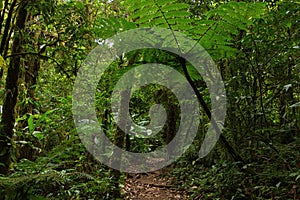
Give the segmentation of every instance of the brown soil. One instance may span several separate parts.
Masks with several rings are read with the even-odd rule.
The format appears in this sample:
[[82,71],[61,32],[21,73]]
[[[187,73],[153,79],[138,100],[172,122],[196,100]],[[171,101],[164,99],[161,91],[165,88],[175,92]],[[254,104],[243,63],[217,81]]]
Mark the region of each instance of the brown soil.
[[186,195],[185,191],[178,190],[177,186],[173,184],[172,178],[167,178],[162,176],[169,172],[165,171],[159,170],[154,172],[143,174],[128,174],[124,189],[125,195],[125,200],[154,200],[152,199],[161,200],[174,200],[178,199],[183,200],[187,199],[187,195]]

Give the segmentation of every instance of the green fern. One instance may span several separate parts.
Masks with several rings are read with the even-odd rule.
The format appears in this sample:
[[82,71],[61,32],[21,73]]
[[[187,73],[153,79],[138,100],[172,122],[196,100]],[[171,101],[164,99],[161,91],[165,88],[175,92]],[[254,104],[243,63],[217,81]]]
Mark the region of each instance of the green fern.
[[201,20],[198,22],[199,26],[205,26],[207,23],[210,24],[211,28],[201,39],[201,44],[213,55],[220,57],[234,57],[238,51],[232,42],[237,40],[233,38],[235,38],[243,31],[247,32],[249,29],[249,27],[253,25],[255,19],[261,18],[265,12],[266,4],[261,2],[254,3],[236,2],[229,2],[222,5],[215,9],[209,11],[205,14],[206,20]]
[[133,0],[128,0],[125,4],[127,7],[129,12],[131,13],[130,18],[140,27],[154,27],[168,28],[177,31],[183,31],[182,27],[190,27],[193,20],[190,19],[191,14],[188,10],[189,6],[188,4],[178,2],[177,0],[143,0],[139,1]]
[[102,18],[98,19],[96,23],[96,27],[95,31],[97,36],[101,37],[101,39],[109,38],[117,33],[128,30],[136,28],[136,24],[132,22],[130,22],[124,19],[123,18],[119,19],[112,17],[108,18]]
[[253,24],[254,19],[261,17],[265,10],[265,3],[255,3],[235,2],[231,2],[223,4],[217,8],[210,11],[204,14],[205,18],[201,19],[197,17],[194,18],[189,11],[189,4],[181,3],[176,0],[143,0],[139,1],[133,0],[127,0],[125,3],[128,9],[129,13],[131,13],[130,18],[140,27],[160,27],[182,32],[200,42],[204,47],[214,58],[218,59],[224,57],[234,57],[238,51],[233,44],[234,38],[240,34],[240,31],[247,31],[249,26]]

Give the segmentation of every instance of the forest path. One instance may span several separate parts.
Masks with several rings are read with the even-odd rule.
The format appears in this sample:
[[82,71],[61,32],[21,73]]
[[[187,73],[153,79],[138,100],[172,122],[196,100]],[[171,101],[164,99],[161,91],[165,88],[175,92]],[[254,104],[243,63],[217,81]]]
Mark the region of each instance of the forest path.
[[125,195],[125,200],[154,200],[152,199],[161,200],[169,200],[178,199],[183,200],[187,199],[187,195],[186,195],[185,191],[179,191],[176,186],[177,185],[172,184],[172,179],[164,176],[169,172],[165,170],[159,170],[153,172],[142,174],[128,174],[127,177],[124,189]]

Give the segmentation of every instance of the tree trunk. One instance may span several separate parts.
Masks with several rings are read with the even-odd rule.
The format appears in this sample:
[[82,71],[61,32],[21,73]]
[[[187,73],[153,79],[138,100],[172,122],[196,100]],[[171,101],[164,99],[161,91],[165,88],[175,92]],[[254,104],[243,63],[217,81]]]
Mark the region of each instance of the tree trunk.
[[[130,94],[130,90],[128,89],[129,90],[124,90],[120,92],[120,109],[118,113],[118,123],[119,127],[117,127],[117,130],[114,137],[115,145],[123,149],[124,147],[125,139],[126,135],[124,134],[128,133],[129,127],[130,129],[126,114],[126,110],[129,109],[126,105],[126,101],[128,100]],[[113,173],[113,178],[115,181],[115,188],[114,198],[119,198],[121,195],[119,185],[121,174],[122,173],[118,170],[114,169],[112,173]],[[115,149],[113,153],[111,162],[114,167],[120,168],[121,166],[122,156],[122,152]],[[126,133],[122,131],[126,129]]]
[[14,0],[11,5],[7,16],[4,28],[4,30],[0,46],[0,53],[2,56],[4,51],[5,53],[5,48],[9,48],[4,46],[7,44],[7,41],[9,37],[9,33],[11,28],[11,24],[13,20],[13,13],[15,9],[14,9],[16,5],[17,1],[18,0]]
[[[20,76],[24,81],[24,86],[25,84],[24,91],[24,98],[28,99],[28,102],[22,104],[20,108],[20,116],[22,116],[26,114],[27,113],[33,113],[35,92],[38,76],[38,75],[40,68],[40,56],[38,55],[27,55],[24,63],[26,67],[22,71],[22,75]],[[45,52],[46,48],[42,48],[42,50],[39,50],[40,45],[38,41],[41,36],[40,30],[30,30],[30,26],[26,31],[30,38],[26,40],[26,44],[29,45],[34,49],[36,49],[36,52],[39,52],[39,54],[43,54]],[[29,14],[27,18],[27,22],[31,22],[34,23],[35,19]]]
[[235,162],[239,163],[238,165],[242,170],[242,166],[246,163],[245,162],[243,159],[222,134],[215,120],[212,116],[208,106],[204,100],[202,96],[198,90],[196,86],[192,80],[189,74],[186,66],[186,62],[184,59],[180,58],[179,59],[179,60],[184,72],[184,74],[194,91],[196,95],[198,100],[203,108],[208,118],[211,119],[212,126],[213,126],[215,130],[220,136],[220,140],[224,146]]
[[[16,116],[15,107],[17,102],[18,94],[18,80],[20,68],[20,63],[21,57],[19,56],[12,57],[9,65],[8,72],[6,80],[5,93],[4,103],[0,129],[0,174],[8,174],[9,172],[11,161],[11,139],[13,135],[14,131],[13,132]],[[23,29],[24,31],[27,13],[26,7],[28,2],[26,1],[21,1],[19,7],[19,11],[17,15],[16,21],[16,25],[18,32],[15,32],[15,35],[12,48],[12,54],[17,54],[22,52],[22,33]]]

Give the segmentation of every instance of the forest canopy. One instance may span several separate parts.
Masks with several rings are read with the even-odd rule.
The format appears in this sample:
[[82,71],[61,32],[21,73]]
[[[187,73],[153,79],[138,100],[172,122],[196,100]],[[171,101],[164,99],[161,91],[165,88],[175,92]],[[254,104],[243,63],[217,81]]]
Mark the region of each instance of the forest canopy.
[[[2,0],[0,7],[0,200],[23,199],[292,199],[300,199],[300,62],[300,20],[299,2],[291,0],[242,1],[203,0],[8,0]],[[145,163],[135,165],[123,152],[132,152],[136,155],[149,155],[162,149],[167,151],[148,162],[149,169],[180,151],[185,152],[164,168],[135,174],[136,166],[146,167]],[[87,66],[97,63],[100,58],[105,62],[111,61],[103,72],[99,81],[97,72],[80,81],[95,84],[95,91],[86,91],[82,88],[74,87]],[[117,46],[111,38],[119,38],[138,29],[144,31],[145,35],[134,34],[120,42],[123,51],[114,57],[114,48],[97,54],[97,48]],[[75,93],[84,100],[91,100],[91,105],[80,105],[79,119],[74,112]],[[105,136],[88,135],[86,126],[97,123]],[[121,166],[122,154],[134,168],[121,171],[106,165]],[[114,91],[117,84],[126,86],[127,81],[136,81],[139,88]],[[205,60],[203,74],[194,64],[200,59]],[[202,147],[204,142],[217,136],[216,145]],[[211,87],[218,85],[214,80],[221,81],[220,90],[213,94]],[[175,91],[188,87],[181,100]],[[219,118],[214,113],[223,106],[227,108]],[[206,52],[200,56],[194,50],[199,47]],[[113,106],[113,96],[119,101],[121,107]],[[90,137],[87,146],[82,137],[85,133]],[[89,108],[94,110],[96,118],[90,118]],[[141,84],[149,78],[155,82],[150,84]],[[176,137],[180,129],[185,131],[182,137]],[[184,105],[192,109],[182,114]],[[138,66],[148,66],[148,70],[142,71]],[[96,152],[101,152],[101,160],[97,159]],[[114,59],[102,59],[112,54]],[[114,148],[107,148],[110,141]],[[217,108],[214,102],[222,102]],[[207,154],[198,154],[204,149]],[[83,129],[78,128],[78,123],[82,124]],[[194,94],[187,93],[189,88]],[[127,121],[127,113],[131,119]],[[191,137],[194,129],[195,137]]]

